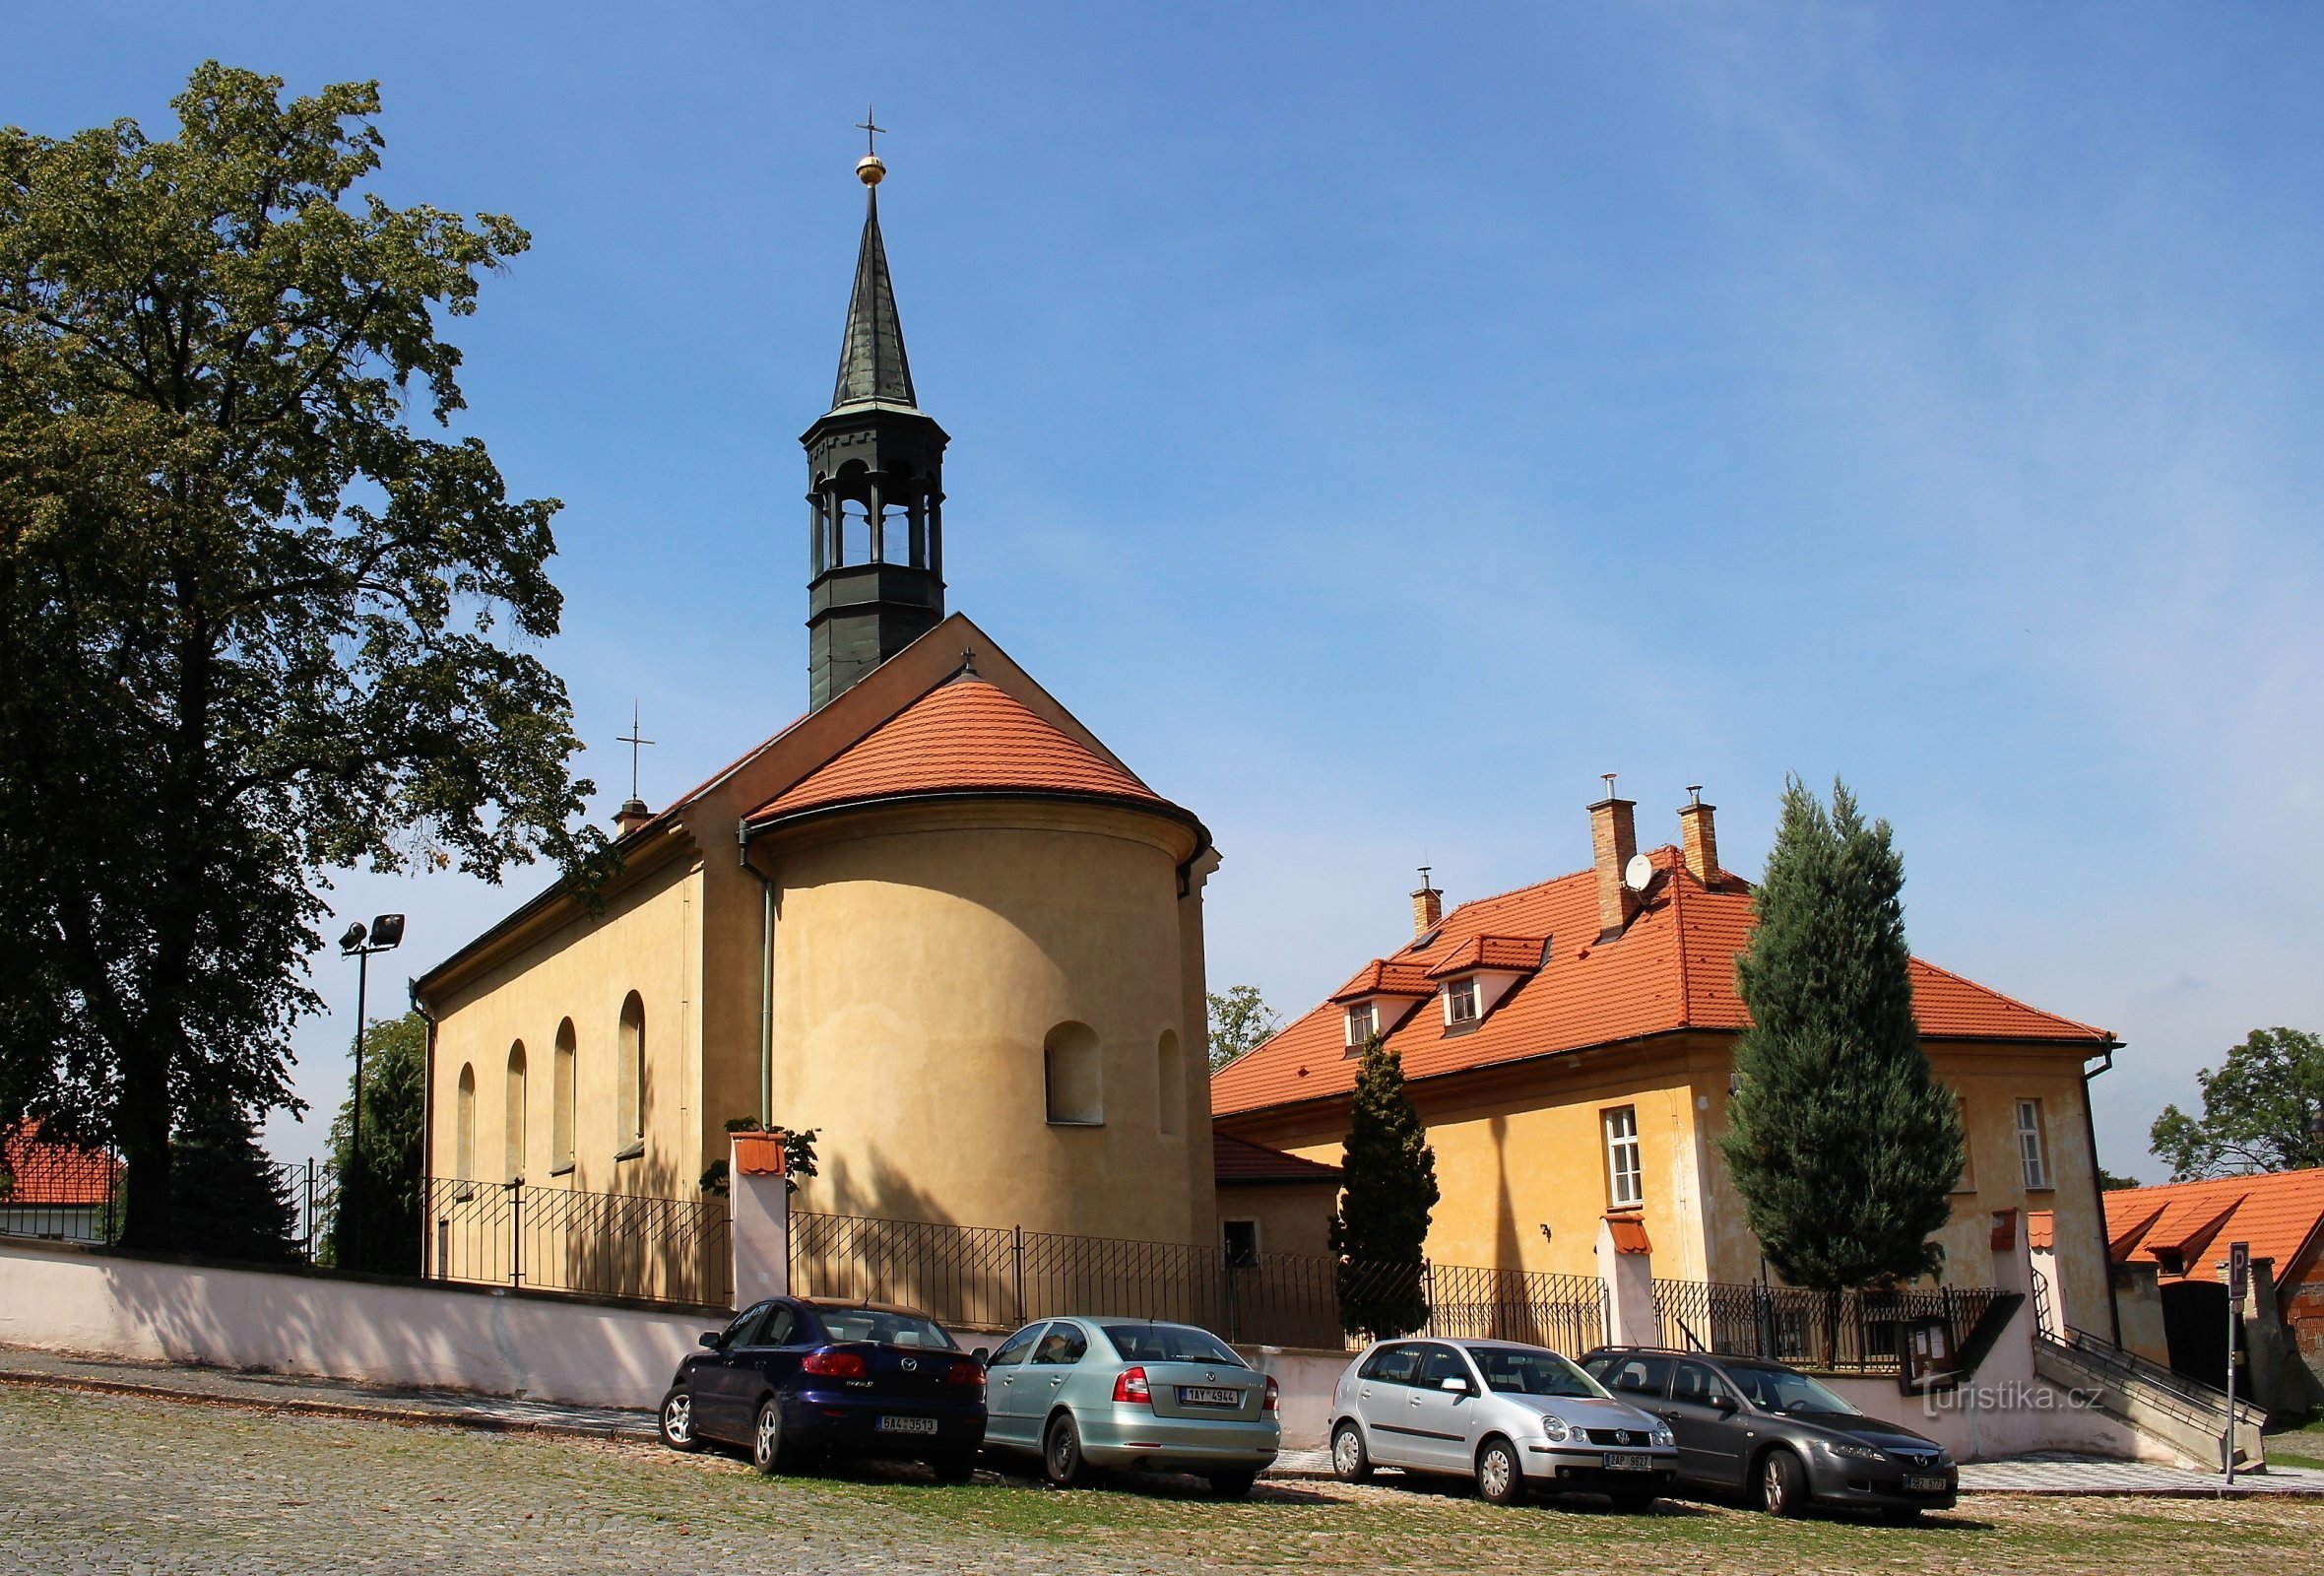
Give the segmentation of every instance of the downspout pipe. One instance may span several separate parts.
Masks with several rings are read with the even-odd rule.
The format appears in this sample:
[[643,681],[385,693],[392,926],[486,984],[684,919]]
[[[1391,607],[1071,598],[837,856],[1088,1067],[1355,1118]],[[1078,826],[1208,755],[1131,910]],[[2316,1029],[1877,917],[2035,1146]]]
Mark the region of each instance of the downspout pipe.
[[759,981],[761,992],[758,1091],[759,1097],[759,1121],[762,1129],[771,1127],[772,948],[776,887],[773,880],[751,863],[748,855],[752,828],[746,818],[738,821],[739,858],[742,867],[758,879],[762,892],[762,910]]
[[2099,1260],[2106,1289],[2112,1343],[2118,1350],[2123,1346],[2118,1302],[2110,1255],[2110,1242],[2104,1203],[2104,1189],[2099,1174],[2090,1084],[2094,1078],[2111,1070],[2115,1051],[2123,1047],[2121,1041],[2110,1041],[2102,1050],[2103,1061],[2095,1069],[2086,1064],[2082,1072],[2086,1136],[2093,1166],[2092,1179]]
[[430,1223],[427,1217],[431,1202],[427,1185],[432,1165],[432,1122],[436,1087],[434,1081],[438,1023],[419,991],[417,978],[406,982],[411,1009],[421,1017],[426,1025],[423,1079],[420,1196],[421,1210],[419,1274],[422,1280],[427,1279],[430,1260]]

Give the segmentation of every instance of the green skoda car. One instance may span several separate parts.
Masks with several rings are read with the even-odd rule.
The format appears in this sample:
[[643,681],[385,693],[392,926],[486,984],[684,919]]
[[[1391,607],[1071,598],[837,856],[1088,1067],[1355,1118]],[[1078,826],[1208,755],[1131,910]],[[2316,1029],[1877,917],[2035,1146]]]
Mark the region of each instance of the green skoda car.
[[986,1449],[1039,1456],[1047,1479],[1060,1486],[1079,1485],[1095,1469],[1176,1471],[1204,1478],[1221,1497],[1241,1497],[1276,1456],[1280,1445],[1279,1393],[1275,1379],[1256,1372],[1220,1339],[1194,1326],[1124,1319],[1072,1317],[1035,1321],[1016,1332],[993,1354],[988,1365]]

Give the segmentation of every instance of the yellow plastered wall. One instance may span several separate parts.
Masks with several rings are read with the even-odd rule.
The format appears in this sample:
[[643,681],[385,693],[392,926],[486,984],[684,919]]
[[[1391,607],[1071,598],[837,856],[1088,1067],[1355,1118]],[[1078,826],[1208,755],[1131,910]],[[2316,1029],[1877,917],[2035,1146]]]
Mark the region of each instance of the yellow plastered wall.
[[[1192,835],[1160,818],[1060,803],[876,809],[754,846],[782,890],[774,947],[774,1093],[780,1120],[820,1130],[821,1176],[803,1185],[798,1207],[815,1212],[1176,1242],[1210,1242],[1214,1228],[1201,1018],[1188,1016],[1200,999],[1199,924],[1183,910],[1199,902],[1199,884],[1182,899],[1177,875]],[[1095,1040],[1102,1121],[1095,1126],[1051,1123],[1045,1090],[1044,1042],[1064,1024],[1085,1025]],[[1164,1036],[1175,1042],[1173,1097],[1162,1090]]]
[[1258,1221],[1259,1253],[1299,1253],[1321,1258],[1331,1251],[1331,1215],[1339,1206],[1339,1184],[1335,1182],[1223,1182],[1218,1187],[1218,1219]]
[[[523,1176],[529,1186],[693,1199],[702,1164],[699,1135],[699,865],[680,858],[609,894],[602,917],[577,921],[461,985],[433,1006],[437,1016],[430,1174],[451,1179],[457,1172],[457,1089],[464,1065],[476,1069],[475,1181],[504,1183],[508,1128],[506,1069],[511,1045],[523,1042],[527,1064]],[[632,1159],[615,1159],[628,1141],[619,1131],[619,1018],[631,991],[643,1006],[646,1055],[643,1153]],[[554,1053],[559,1026],[569,1017],[574,1029],[574,1168],[564,1175],[554,1172]]]

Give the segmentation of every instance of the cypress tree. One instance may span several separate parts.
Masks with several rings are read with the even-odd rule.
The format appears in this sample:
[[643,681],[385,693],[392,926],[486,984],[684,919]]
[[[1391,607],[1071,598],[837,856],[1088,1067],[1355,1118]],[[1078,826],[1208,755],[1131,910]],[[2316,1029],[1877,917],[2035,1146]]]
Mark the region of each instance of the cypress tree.
[[280,1175],[259,1145],[253,1112],[238,1101],[213,1093],[199,1093],[186,1100],[185,1113],[171,1142],[173,1180],[170,1248],[194,1256],[266,1264],[287,1264],[301,1260],[294,1206]]
[[1421,1270],[1431,1212],[1441,1197],[1425,1130],[1407,1095],[1399,1057],[1375,1033],[1363,1046],[1353,1094],[1349,1134],[1343,1149],[1343,1195],[1330,1229],[1330,1248],[1339,1258],[1338,1296],[1342,1326],[1348,1333],[1387,1337],[1422,1329],[1429,1315]]
[[1738,987],[1753,1020],[1736,1047],[1739,1082],[1721,1148],[1747,1215],[1772,1267],[1792,1284],[1831,1292],[1937,1273],[1943,1265],[1943,1246],[1928,1239],[1950,1219],[1950,1191],[1965,1162],[1955,1096],[1933,1081],[1914,1018],[1901,901],[1903,868],[1885,820],[1866,827],[1851,793],[1836,780],[1830,812],[1795,778],[1786,788],[1778,833],[1754,900],[1758,923],[1737,964]]

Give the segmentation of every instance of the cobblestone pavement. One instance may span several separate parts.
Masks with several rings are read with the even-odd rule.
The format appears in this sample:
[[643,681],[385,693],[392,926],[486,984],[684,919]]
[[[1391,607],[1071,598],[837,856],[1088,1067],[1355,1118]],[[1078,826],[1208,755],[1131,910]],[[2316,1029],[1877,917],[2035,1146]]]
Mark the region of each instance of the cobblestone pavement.
[[1182,1478],[1068,1494],[984,1473],[968,1487],[943,1487],[914,1468],[871,1469],[767,1481],[726,1455],[681,1456],[635,1443],[182,1402],[50,1385],[0,1386],[0,1572],[452,1572],[857,1573],[1152,1572],[1399,1568],[1448,1572],[1620,1568],[1637,1576],[1724,1572],[2037,1570],[2130,1576],[2305,1567],[2324,1537],[2324,1504],[2284,1499],[2220,1502],[1994,1498],[1913,1529],[1840,1520],[1788,1522],[1733,1509],[1665,1503],[1649,1516],[1619,1515],[1591,1501],[1501,1510],[1452,1485],[1264,1483],[1248,1503],[1218,1503]]

